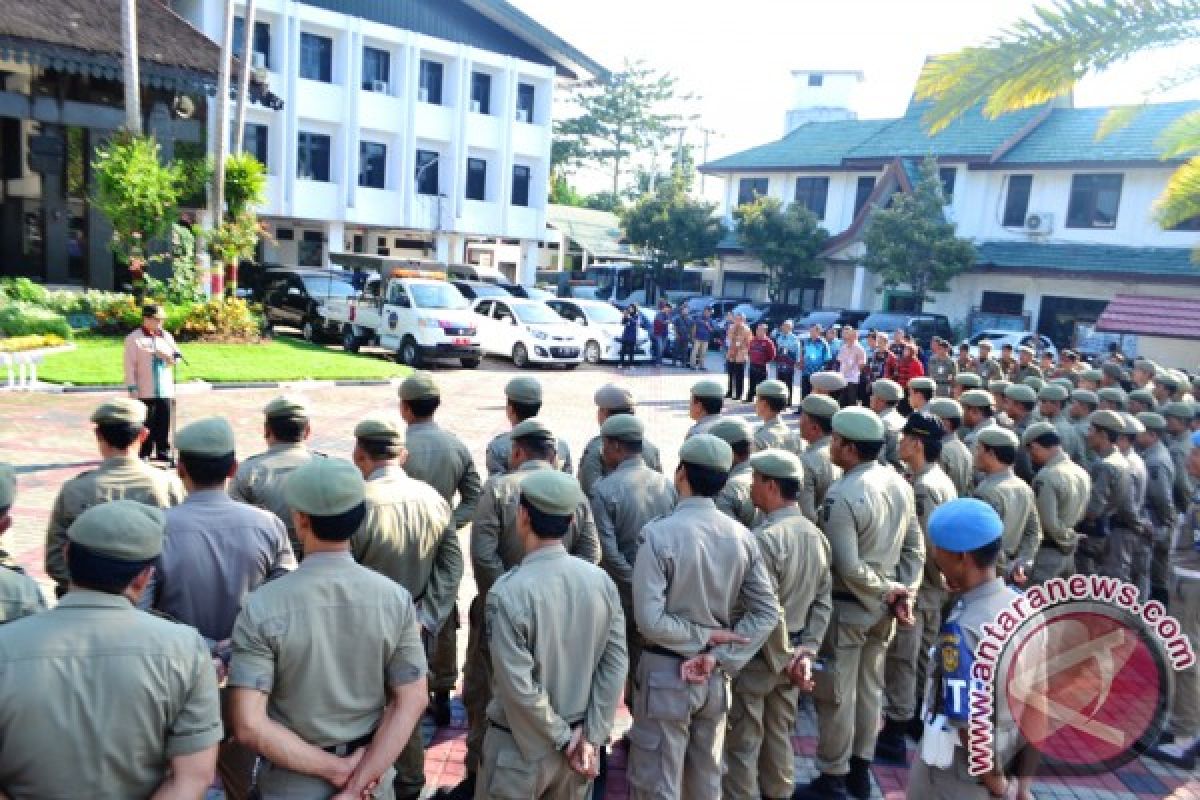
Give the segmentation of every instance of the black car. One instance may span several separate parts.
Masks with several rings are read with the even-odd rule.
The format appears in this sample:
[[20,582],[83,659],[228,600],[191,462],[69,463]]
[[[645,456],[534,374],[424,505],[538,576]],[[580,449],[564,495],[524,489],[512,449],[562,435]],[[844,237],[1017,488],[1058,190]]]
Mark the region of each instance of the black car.
[[512,293],[498,285],[481,281],[461,280],[453,280],[452,283],[469,302],[481,298],[512,297]]
[[350,271],[313,268],[274,268],[266,271],[262,278],[263,303],[265,320],[269,326],[282,325],[299,329],[305,340],[318,341],[337,334],[340,326],[327,327],[327,322],[319,312],[320,306],[330,297],[348,298],[356,294]]
[[865,330],[875,330],[882,333],[891,333],[897,330],[903,330],[913,338],[925,353],[929,351],[933,337],[941,337],[949,341],[954,341],[954,332],[945,315],[907,312],[875,312],[865,318],[859,326]]
[[865,311],[838,309],[820,309],[809,312],[805,317],[794,321],[796,330],[806,331],[814,325],[820,325],[823,331],[833,326],[839,326],[843,327],[847,325],[858,327],[861,322],[869,316],[870,312]]
[[763,323],[768,324],[768,331],[775,332],[784,321],[793,321],[806,313],[801,305],[788,304],[766,301],[768,302],[747,303],[736,306],[731,310],[735,314],[741,314],[745,316],[747,325],[753,330],[758,324]]

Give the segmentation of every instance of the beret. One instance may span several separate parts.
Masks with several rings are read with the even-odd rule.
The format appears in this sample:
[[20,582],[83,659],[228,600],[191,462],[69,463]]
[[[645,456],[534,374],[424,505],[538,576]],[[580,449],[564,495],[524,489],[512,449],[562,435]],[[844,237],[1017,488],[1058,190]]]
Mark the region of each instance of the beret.
[[196,421],[180,429],[176,436],[176,446],[179,452],[205,457],[223,457],[235,452],[235,437],[232,427],[224,417],[211,417]]
[[1133,415],[1124,411],[1121,415],[1125,424],[1124,434],[1132,436],[1137,435],[1146,431],[1145,426]]
[[788,398],[787,386],[782,381],[776,380],[767,380],[759,384],[756,389],[756,396],[762,396],[786,401]]
[[802,401],[801,408],[804,414],[828,418],[832,418],[840,409],[838,401],[827,395],[811,393]]
[[693,397],[702,398],[709,398],[724,399],[726,392],[725,388],[719,382],[709,379],[699,381],[692,386],[690,392]]
[[1011,385],[1004,390],[1004,397],[1021,403],[1032,404],[1037,402],[1037,394],[1033,388],[1023,383]]
[[600,428],[600,436],[627,441],[643,441],[645,430],[644,423],[635,416],[628,414],[615,414],[607,418]]
[[553,432],[537,417],[524,420],[511,428],[510,439],[531,438],[536,438],[551,439],[555,438]]
[[1069,399],[1070,393],[1068,389],[1058,384],[1048,384],[1040,390],[1037,396],[1038,400],[1061,403]]
[[0,510],[6,510],[12,507],[15,499],[16,489],[15,471],[12,465],[4,462],[0,462]]
[[939,419],[930,413],[919,411],[909,415],[903,428],[903,433],[933,439],[940,439],[946,434]]
[[96,505],[84,511],[67,530],[68,539],[94,553],[114,560],[132,563],[149,561],[161,555],[166,517],[160,509],[132,500],[122,499]]
[[1035,393],[1040,392],[1046,385],[1046,381],[1042,378],[1038,376],[1030,375],[1022,379],[1020,383],[1033,389]]
[[1191,404],[1178,401],[1174,401],[1166,404],[1158,410],[1165,417],[1173,417],[1186,420],[1191,420],[1194,415]]
[[584,499],[580,485],[574,477],[556,469],[538,469],[530,472],[520,483],[521,496],[532,506],[543,513],[560,516],[572,515]]
[[512,402],[524,404],[537,404],[542,402],[542,388],[540,382],[535,378],[524,376],[520,376],[509,381],[505,387],[505,395]]
[[890,403],[898,403],[903,397],[904,391],[900,384],[887,378],[875,381],[871,386],[871,394],[880,397]]
[[840,391],[846,388],[847,384],[846,380],[840,373],[831,371],[821,371],[813,374],[810,380],[812,387],[821,391],[828,392]]
[[882,442],[885,437],[885,428],[881,419],[871,410],[861,407],[850,407],[840,411],[834,415],[832,422],[833,431],[848,440],[863,442]]
[[1143,388],[1141,389],[1135,389],[1129,392],[1127,396],[1129,401],[1135,401],[1140,402],[1152,408],[1157,407],[1157,400],[1154,396],[1152,391]]
[[931,414],[942,419],[953,419],[958,420],[962,418],[963,414],[962,406],[960,402],[951,398],[936,398],[928,404],[927,409]]
[[1019,440],[1016,434],[1012,431],[998,425],[989,425],[982,428],[977,435],[977,441],[989,446],[990,447],[997,447],[1010,446],[1016,448],[1019,444]]
[[1103,373],[1101,370],[1092,368],[1084,371],[1080,374],[1080,378],[1097,384],[1103,377]]
[[753,441],[753,431],[749,423],[738,417],[726,417],[721,419],[708,428],[708,433],[721,439],[731,445],[743,442]]
[[304,401],[296,397],[286,395],[282,395],[271,400],[263,409],[264,415],[269,418],[295,418],[306,419],[309,415],[309,408]]
[[955,382],[958,385],[970,388],[981,388],[983,384],[982,379],[978,374],[971,372],[961,372],[956,375]]
[[1003,523],[998,514],[990,505],[976,498],[956,498],[936,508],[930,516],[928,523],[928,533],[934,545],[948,552],[962,553],[977,550],[996,541],[1003,534]]
[[1004,379],[990,381],[988,385],[988,390],[994,394],[998,394],[1003,395],[1008,388],[1014,384],[1012,382]]
[[1106,362],[1101,366],[1101,370],[1102,375],[1107,375],[1118,379],[1122,376],[1123,371],[1120,365],[1112,362]]
[[1145,411],[1137,414],[1137,418],[1147,430],[1157,432],[1165,431],[1167,427],[1166,419],[1161,414],[1151,411]]
[[1148,359],[1137,359],[1134,363],[1134,368],[1145,372],[1153,376],[1158,372],[1158,367],[1156,363]]
[[1028,427],[1021,436],[1021,445],[1026,446],[1035,440],[1047,434],[1053,434],[1058,435],[1058,431],[1052,423],[1043,421],[1032,424]]
[[733,457],[732,449],[728,443],[713,435],[705,433],[692,436],[685,441],[679,452],[679,458],[681,462],[697,466],[709,468],[721,472],[729,472],[732,467]]
[[350,462],[342,459],[318,457],[312,459],[290,473],[284,484],[284,499],[292,510],[319,517],[336,516],[350,511],[364,502],[365,484],[360,471]]
[[1098,404],[1098,397],[1095,391],[1085,389],[1076,389],[1071,394],[1071,399],[1084,404],[1094,406]]
[[1117,387],[1107,387],[1097,390],[1097,399],[1110,402],[1121,408],[1125,407],[1127,403],[1127,395],[1123,390]]
[[413,400],[434,397],[440,397],[440,389],[433,376],[428,372],[420,371],[412,374],[403,381],[399,388],[399,397],[404,400]]
[[959,399],[960,404],[965,407],[984,408],[990,408],[994,407],[994,399],[991,393],[982,389],[972,389],[963,393]]
[[908,384],[908,388],[913,389],[917,389],[923,391],[932,392],[936,391],[937,385],[935,381],[927,377],[916,377],[911,379]]
[[803,481],[803,467],[799,457],[788,451],[776,448],[771,448],[753,454],[749,460],[753,470],[769,478],[798,480]]
[[1074,389],[1075,383],[1070,377],[1060,376],[1049,381],[1049,384],[1060,386],[1067,390],[1068,393]]
[[610,411],[620,409],[634,409],[635,402],[631,392],[625,388],[609,383],[597,389],[594,395],[594,403],[598,408]]
[[145,404],[132,398],[120,397],[105,402],[95,409],[90,418],[92,423],[100,425],[107,424],[140,426],[145,424],[147,413],[147,408]]
[[1092,426],[1121,434],[1125,432],[1125,422],[1119,413],[1109,410],[1101,410],[1092,413],[1089,417],[1089,422]]
[[375,417],[362,420],[355,427],[353,433],[356,439],[362,439],[399,444],[403,443],[403,437],[397,425],[389,419]]

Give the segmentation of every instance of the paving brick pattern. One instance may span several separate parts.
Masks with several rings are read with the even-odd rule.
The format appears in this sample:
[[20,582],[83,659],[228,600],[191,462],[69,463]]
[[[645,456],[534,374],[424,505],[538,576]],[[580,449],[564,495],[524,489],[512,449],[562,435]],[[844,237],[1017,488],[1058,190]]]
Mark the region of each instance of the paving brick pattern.
[[[17,465],[19,492],[14,512],[15,524],[1,544],[50,591],[42,569],[44,530],[59,484],[99,460],[86,419],[103,394],[0,393],[0,457]],[[592,394],[598,386],[613,380],[627,384],[638,398],[650,437],[662,447],[666,469],[674,469],[676,448],[689,425],[686,399],[688,386],[700,376],[690,371],[641,367],[629,371],[584,367],[570,373],[544,369],[535,373],[545,384],[547,401],[541,416],[559,435],[566,438],[576,459],[596,429]],[[502,387],[515,373],[509,364],[488,360],[478,371],[450,370],[436,372],[444,393],[439,421],[463,437],[481,466],[487,440],[505,428]],[[1144,758],[1107,775],[1041,778],[1034,786],[1034,795],[1045,800],[1108,800],[1112,798],[1173,798],[1177,800],[1200,800],[1200,781],[1181,771]],[[397,414],[394,386],[335,387],[323,384],[294,384],[285,389],[305,397],[313,404],[313,448],[331,455],[349,456],[353,426],[367,414]],[[216,414],[226,415],[235,427],[240,455],[248,455],[263,449],[260,408],[280,389],[239,389],[187,392],[178,400],[181,423]],[[453,724],[436,730],[426,721],[428,788],[451,785],[462,779],[465,748],[465,718],[456,697]],[[813,776],[816,729],[812,710],[804,706],[794,736],[798,779],[804,782]],[[904,798],[907,769],[875,766],[873,798]],[[611,756],[606,798],[627,798],[623,754],[618,748]],[[465,609],[475,588],[468,574],[460,595]],[[732,411],[750,416],[750,407],[739,403]],[[628,714],[622,710],[617,730],[628,726]],[[720,371],[720,356],[712,355],[709,367]],[[466,627],[460,631],[460,653],[465,649]]]

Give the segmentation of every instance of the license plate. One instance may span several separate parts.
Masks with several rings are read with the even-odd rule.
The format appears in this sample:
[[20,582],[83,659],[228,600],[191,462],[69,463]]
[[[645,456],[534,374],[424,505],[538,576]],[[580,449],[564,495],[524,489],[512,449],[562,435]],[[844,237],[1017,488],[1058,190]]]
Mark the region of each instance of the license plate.
[[471,343],[470,339],[465,337],[461,337],[453,339],[453,344],[456,346],[469,346]]

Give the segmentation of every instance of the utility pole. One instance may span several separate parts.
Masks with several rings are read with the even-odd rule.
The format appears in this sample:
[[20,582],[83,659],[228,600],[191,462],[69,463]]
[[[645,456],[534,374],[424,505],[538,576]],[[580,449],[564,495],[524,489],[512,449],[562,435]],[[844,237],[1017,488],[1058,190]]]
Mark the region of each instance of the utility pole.
[[215,152],[214,156],[215,168],[214,172],[212,222],[214,226],[220,225],[224,212],[224,193],[225,171],[229,140],[229,101],[231,77],[231,63],[234,11],[233,0],[225,0],[223,30],[221,41],[217,92],[215,97],[216,113]]
[[250,72],[253,64],[254,52],[253,46],[256,9],[256,0],[246,0],[246,4],[244,20],[244,32],[235,118],[233,132],[234,142],[231,152],[238,153],[242,152],[245,121],[245,115],[248,98]]
[[136,0],[121,0],[121,17],[124,46],[124,59],[123,70],[125,109],[126,113],[125,127],[131,133],[137,135],[142,132],[142,126],[140,104],[140,90],[139,75]]
[[[701,127],[700,131],[703,135],[702,164],[706,164],[708,160],[710,136],[717,134],[717,130],[705,127]],[[701,198],[706,197],[705,191],[706,185],[706,175],[701,171],[700,181],[701,180],[700,192]]]

